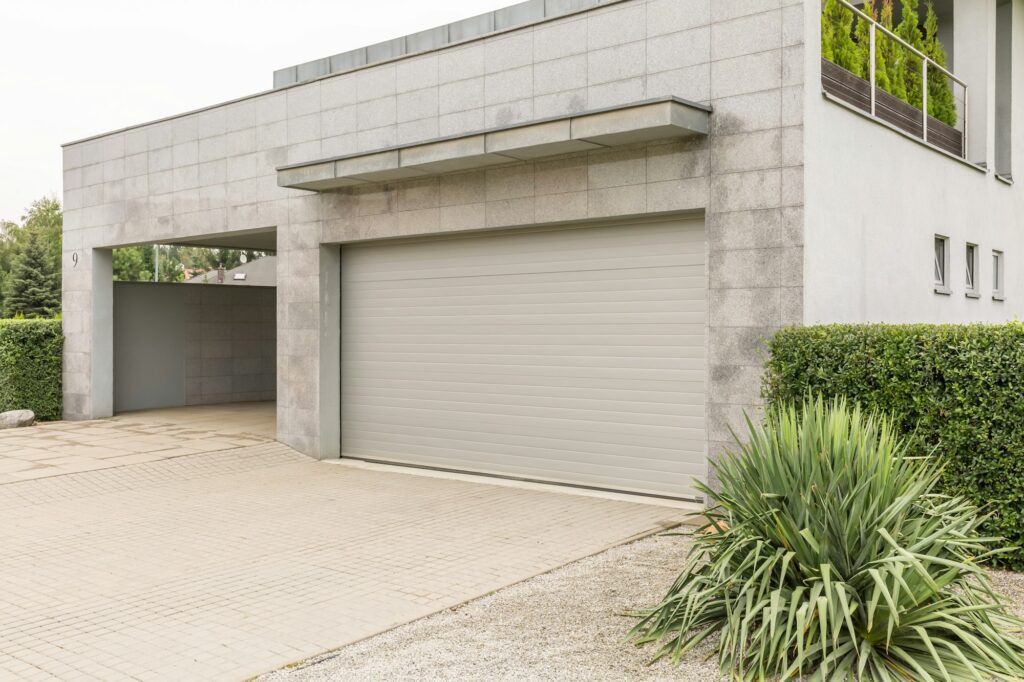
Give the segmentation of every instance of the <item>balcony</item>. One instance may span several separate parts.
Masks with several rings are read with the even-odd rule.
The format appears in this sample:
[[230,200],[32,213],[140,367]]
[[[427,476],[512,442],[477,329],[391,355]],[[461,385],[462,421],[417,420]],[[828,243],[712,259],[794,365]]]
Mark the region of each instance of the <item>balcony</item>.
[[[846,0],[829,0],[823,6],[822,87],[826,96],[959,159],[968,159],[966,130],[968,125],[967,84],[937,61],[946,59],[937,37],[937,18],[928,16],[922,31],[914,22],[900,22],[900,27],[892,28],[891,5],[888,15],[878,18],[867,13]],[[917,47],[897,33],[912,37],[920,35]]]

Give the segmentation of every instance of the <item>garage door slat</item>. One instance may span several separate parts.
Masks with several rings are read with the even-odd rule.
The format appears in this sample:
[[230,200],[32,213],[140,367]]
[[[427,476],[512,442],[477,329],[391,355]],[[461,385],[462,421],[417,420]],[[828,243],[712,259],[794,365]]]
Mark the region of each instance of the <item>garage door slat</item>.
[[675,221],[374,243],[342,248],[342,454],[346,456],[500,474],[678,496],[694,496],[693,479],[705,473],[705,405],[707,298],[703,221]]

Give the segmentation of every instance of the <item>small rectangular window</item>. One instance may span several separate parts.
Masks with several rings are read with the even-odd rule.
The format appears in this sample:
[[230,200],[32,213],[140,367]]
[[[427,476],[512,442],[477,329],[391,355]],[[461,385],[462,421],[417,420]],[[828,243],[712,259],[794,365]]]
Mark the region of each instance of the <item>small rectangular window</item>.
[[934,289],[936,293],[945,294],[950,294],[947,277],[949,261],[948,238],[936,234],[934,241]]
[[978,249],[977,245],[968,243],[965,250],[965,288],[967,297],[977,298],[979,294],[979,284],[977,276],[978,270]]
[[1003,252],[997,250],[993,250],[992,255],[992,297],[996,300],[1004,300],[1004,257]]

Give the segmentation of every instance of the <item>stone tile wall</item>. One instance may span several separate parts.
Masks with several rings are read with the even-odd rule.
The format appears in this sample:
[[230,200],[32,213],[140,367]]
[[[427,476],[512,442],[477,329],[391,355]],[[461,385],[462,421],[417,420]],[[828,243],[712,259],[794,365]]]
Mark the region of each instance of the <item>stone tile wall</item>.
[[185,284],[186,327],[185,332],[185,404],[192,405],[274,400],[276,381],[276,296],[274,288],[241,286]]
[[[280,439],[312,455],[330,454],[333,436],[321,426],[335,415],[330,403],[335,320],[322,314],[332,286],[333,254],[321,245],[349,240],[684,211],[706,213],[710,296],[709,333],[709,449],[719,452],[743,410],[757,409],[761,338],[780,326],[802,321],[803,50],[807,0],[627,0],[461,45],[312,82],[65,147],[65,323],[68,336],[65,373],[68,416],[91,416],[103,402],[94,391],[92,351],[98,347],[92,321],[104,318],[91,304],[102,299],[92,282],[93,248],[275,226],[278,232],[278,411]],[[706,140],[645,144],[324,195],[278,188],[274,167],[622,104],[669,95],[712,105],[712,133]]]

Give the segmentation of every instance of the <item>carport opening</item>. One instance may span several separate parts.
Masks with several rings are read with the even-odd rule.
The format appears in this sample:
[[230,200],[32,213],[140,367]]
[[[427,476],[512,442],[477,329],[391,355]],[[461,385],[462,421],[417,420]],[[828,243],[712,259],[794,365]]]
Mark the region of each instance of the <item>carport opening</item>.
[[136,245],[113,250],[113,406],[115,414],[148,409],[263,402],[276,401],[276,262],[274,234],[250,235],[251,243],[184,243]]

